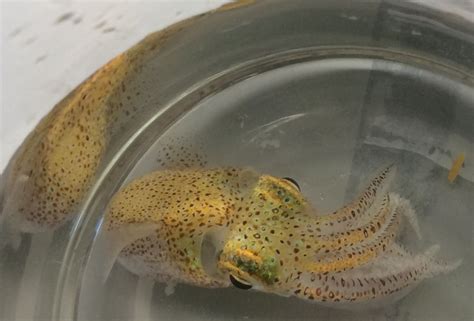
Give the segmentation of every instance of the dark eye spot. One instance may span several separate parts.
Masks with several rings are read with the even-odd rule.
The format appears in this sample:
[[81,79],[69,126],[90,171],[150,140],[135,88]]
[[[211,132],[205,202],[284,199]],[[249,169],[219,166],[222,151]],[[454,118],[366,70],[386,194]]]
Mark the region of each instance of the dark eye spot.
[[244,290],[248,290],[252,288],[252,285],[247,283],[244,283],[244,281],[238,279],[232,275],[230,273],[229,277],[232,284],[237,288]]
[[284,177],[283,179],[288,181],[294,185],[298,190],[299,191],[301,191],[299,184],[292,178],[288,177]]

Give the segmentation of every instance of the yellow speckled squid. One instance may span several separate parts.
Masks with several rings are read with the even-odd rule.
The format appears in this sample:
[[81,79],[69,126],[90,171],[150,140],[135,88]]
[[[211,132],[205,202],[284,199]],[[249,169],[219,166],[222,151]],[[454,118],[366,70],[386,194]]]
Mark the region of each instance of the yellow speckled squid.
[[[419,236],[419,229],[415,213],[409,201],[390,191],[390,184],[395,176],[395,166],[389,166],[379,172],[353,202],[332,213],[320,215],[303,195],[296,181],[290,178],[280,178],[257,172],[251,168],[187,166],[175,166],[161,169],[136,179],[117,192],[108,206],[97,242],[101,243],[97,256],[103,260],[103,278],[107,277],[113,264],[118,261],[134,274],[150,276],[161,282],[179,282],[202,287],[226,287],[232,285],[242,289],[250,289],[343,307],[361,303],[373,303],[401,298],[424,279],[452,271],[460,262],[444,263],[435,259],[437,245],[421,253],[410,253],[398,242],[403,221]],[[140,89],[129,85],[139,69],[143,69],[171,33],[184,27],[189,20],[147,38],[100,69],[62,101],[43,119],[18,150],[2,175],[0,199],[0,250],[8,242],[12,242],[13,232],[34,233],[54,230],[73,217],[99,172],[114,137],[137,112]]]
[[35,233],[57,228],[74,216],[77,208],[90,188],[111,144],[111,138],[123,131],[126,123],[134,119],[139,112],[144,113],[137,106],[144,106],[141,96],[143,82],[136,84],[132,80],[140,76],[140,72],[160,50],[171,34],[178,32],[190,23],[201,17],[194,17],[171,26],[161,31],[151,34],[139,43],[103,66],[56,105],[50,113],[46,115],[29,135],[15,153],[2,174],[0,182],[0,249],[7,243],[18,244],[18,232]]
[[116,256],[123,265],[136,274],[151,276],[160,281],[181,282],[204,287],[224,287],[232,284],[241,289],[253,288],[265,292],[340,305],[400,298],[423,279],[453,270],[460,263],[446,264],[434,260],[437,245],[422,254],[410,254],[396,243],[402,220],[406,219],[415,232],[419,233],[415,215],[408,201],[387,190],[396,170],[391,165],[377,175],[357,200],[331,214],[316,216],[314,210],[300,192],[298,185],[293,179],[261,175],[250,169],[235,168],[160,170],[135,180],[116,194],[107,211],[103,238],[109,252],[100,254],[113,262]]

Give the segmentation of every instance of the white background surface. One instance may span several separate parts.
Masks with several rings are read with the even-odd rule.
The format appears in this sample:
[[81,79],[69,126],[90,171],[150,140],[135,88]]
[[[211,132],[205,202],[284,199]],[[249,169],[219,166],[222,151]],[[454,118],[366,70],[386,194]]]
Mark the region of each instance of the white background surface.
[[[1,44],[0,137],[0,171],[2,171],[14,151],[42,117],[62,98],[99,67],[118,54],[131,46],[148,34],[187,17],[218,7],[229,0],[148,0],[123,1],[103,0],[97,1],[79,0],[46,0],[4,1],[0,0],[1,6]],[[408,0],[440,7],[447,12],[451,12],[468,19],[474,19],[474,0]]]
[[185,18],[213,9],[229,1],[221,0],[166,0],[117,2],[119,1],[72,1],[62,0],[30,1],[1,1],[1,69],[0,154],[0,172],[4,169],[11,155],[37,123],[53,106],[100,66],[150,33]]

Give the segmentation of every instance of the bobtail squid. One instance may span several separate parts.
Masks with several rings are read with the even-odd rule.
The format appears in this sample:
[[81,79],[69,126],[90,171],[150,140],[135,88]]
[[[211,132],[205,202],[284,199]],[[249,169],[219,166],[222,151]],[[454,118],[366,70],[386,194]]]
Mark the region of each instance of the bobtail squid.
[[398,241],[403,221],[408,222],[409,229],[416,234],[420,233],[415,213],[409,201],[388,190],[395,175],[395,166],[389,166],[379,172],[362,193],[354,201],[334,212],[316,216],[316,210],[304,196],[295,180],[264,175],[247,168],[234,168],[159,170],[132,181],[115,195],[108,207],[100,240],[104,252],[97,256],[103,261],[105,278],[116,260],[135,274],[149,276],[161,282],[182,283],[203,287],[226,287],[232,285],[242,289],[254,289],[283,296],[292,296],[337,307],[395,301],[405,295],[424,279],[452,271],[461,262],[445,263],[434,258],[439,246],[433,246],[422,253],[409,253]]

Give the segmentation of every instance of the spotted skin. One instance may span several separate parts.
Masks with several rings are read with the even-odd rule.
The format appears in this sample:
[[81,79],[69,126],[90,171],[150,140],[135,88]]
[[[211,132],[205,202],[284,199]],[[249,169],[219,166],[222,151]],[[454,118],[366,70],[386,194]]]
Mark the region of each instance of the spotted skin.
[[150,98],[150,93],[145,91],[147,83],[140,79],[142,72],[167,42],[173,34],[178,33],[187,28],[195,21],[204,18],[207,14],[184,20],[165,29],[151,34],[136,45],[113,59],[88,78],[61,101],[44,117],[27,137],[11,159],[1,177],[0,184],[0,228],[0,250],[8,240],[2,240],[2,236],[11,231],[31,233],[50,231],[57,228],[76,215],[76,208],[83,200],[94,181],[96,175],[106,160],[109,152],[113,152],[112,142],[123,136],[128,123],[150,108],[146,97]]
[[125,82],[134,65],[129,63],[133,56],[132,51],[118,56],[100,69],[62,101],[40,122],[13,157],[6,171],[6,193],[2,214],[9,216],[12,223],[20,232],[39,232],[54,229],[69,219],[89,188],[109,145],[112,128],[117,124],[117,113],[129,113],[128,109],[133,107],[123,105],[123,96],[128,94]]
[[[156,229],[147,235],[139,235],[121,249],[118,260],[133,273],[152,276],[161,281],[181,282],[204,287],[225,287],[231,285],[230,279],[242,288],[252,287],[257,290],[284,296],[293,296],[338,307],[360,303],[374,302],[387,298],[400,298],[423,279],[453,270],[459,263],[447,264],[434,260],[434,253],[410,254],[396,243],[405,211],[412,211],[409,202],[387,191],[395,168],[389,166],[378,174],[358,199],[336,212],[317,216],[314,209],[294,184],[285,179],[260,174],[249,169],[229,168],[160,170],[137,179],[118,192],[111,202],[107,212],[105,229],[119,237],[121,228],[133,224],[156,224]],[[220,232],[214,256],[203,257],[203,239],[217,228]],[[212,274],[206,266],[212,266]]]
[[[139,274],[150,274],[163,280],[170,277],[187,283],[205,286],[214,286],[223,283],[206,276],[200,260],[202,238],[207,231],[215,227],[227,227],[236,219],[243,210],[242,205],[248,191],[258,176],[252,170],[229,168],[216,170],[164,170],[155,172],[133,182],[121,191],[112,200],[107,214],[106,229],[109,233],[131,224],[149,223],[157,226],[155,233],[140,239],[125,247],[121,253],[120,260],[133,269],[139,269]],[[147,263],[143,264],[132,263],[138,259]]]
[[388,192],[387,189],[396,172],[394,166],[390,165],[378,173],[377,176],[372,179],[370,183],[360,195],[355,200],[332,213],[332,215],[326,215],[325,218],[321,218],[321,224],[323,225],[325,233],[333,233],[339,231],[345,232],[349,228],[357,227],[371,221],[374,211],[377,210],[377,202],[381,200],[384,195]]
[[[62,102],[45,118],[41,122],[28,138],[16,155],[10,175],[10,184],[14,190],[4,211],[13,218],[22,232],[34,232],[51,229],[63,223],[71,215],[72,209],[82,200],[81,196],[85,193],[102,158],[104,149],[107,144],[107,108],[97,108],[111,97],[113,86],[123,78],[125,70],[121,65],[120,56],[98,72]],[[115,75],[106,80],[103,75],[112,71]]]

